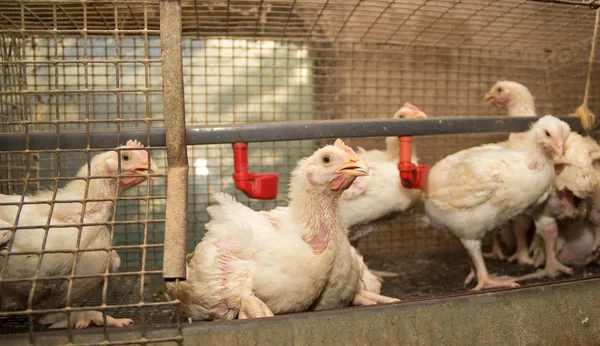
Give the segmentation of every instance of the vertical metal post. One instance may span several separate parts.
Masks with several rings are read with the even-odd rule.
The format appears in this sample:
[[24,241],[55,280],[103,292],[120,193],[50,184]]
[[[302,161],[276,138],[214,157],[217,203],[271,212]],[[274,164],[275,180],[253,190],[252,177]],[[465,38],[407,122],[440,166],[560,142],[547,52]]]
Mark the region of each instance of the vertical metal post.
[[186,143],[182,56],[182,39],[181,6],[180,0],[160,0],[160,32],[162,56],[162,66],[164,109],[168,169],[167,183],[166,218],[164,241],[163,276],[164,280],[186,279],[186,266],[185,262],[186,246],[188,167]]

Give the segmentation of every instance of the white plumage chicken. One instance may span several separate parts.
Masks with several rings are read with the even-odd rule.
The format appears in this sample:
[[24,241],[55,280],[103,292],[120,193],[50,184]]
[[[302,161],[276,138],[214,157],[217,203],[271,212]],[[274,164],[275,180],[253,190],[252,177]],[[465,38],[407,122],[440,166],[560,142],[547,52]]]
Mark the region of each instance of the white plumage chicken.
[[[501,226],[501,230],[494,234],[492,252],[484,257],[496,258],[501,260],[506,259],[510,262],[517,261],[522,264],[533,264],[533,261],[529,255],[529,250],[527,238],[527,233],[531,225],[531,219],[525,216],[518,216],[511,222]],[[519,83],[511,81],[497,81],[484,97],[487,104],[496,106],[502,110],[506,111],[508,116],[515,117],[536,117],[535,100],[528,88]],[[500,244],[502,239],[507,243],[513,243],[513,233],[516,247],[514,254],[507,258],[504,254]],[[507,142],[498,143],[504,145],[514,145],[524,135],[521,133],[511,133]]]
[[537,113],[535,107],[535,99],[527,87],[519,83],[511,81],[497,81],[494,85],[488,92],[485,97],[485,100],[487,104],[495,106],[507,112],[507,115],[513,117],[536,117]]
[[562,155],[565,142],[571,130],[567,124],[551,116],[545,116],[536,122],[523,138],[523,147],[519,149],[512,149],[499,145],[486,145],[461,151],[445,158],[432,167],[424,194],[425,210],[432,225],[436,228],[449,231],[460,239],[472,259],[472,271],[465,282],[470,282],[474,273],[477,279],[476,291],[485,287],[517,287],[515,280],[504,280],[492,278],[488,273],[481,252],[481,239],[487,232],[492,231],[522,213],[527,212],[531,213],[538,229],[544,227],[541,218],[545,203],[554,188],[554,168],[551,154]]
[[[369,170],[369,176],[357,177],[352,186],[342,193],[340,201],[341,212],[346,226],[349,230],[348,236],[351,242],[359,239],[377,230],[373,222],[392,213],[404,211],[412,207],[421,198],[421,191],[417,189],[407,189],[402,185],[397,167],[399,155],[398,137],[386,137],[386,151],[375,149],[367,151],[360,147],[358,149],[358,155],[366,164]],[[406,102],[392,117],[397,118],[417,119],[428,117],[420,109]],[[264,211],[272,218],[276,218],[278,214],[285,212],[286,207],[278,207],[269,211]],[[417,156],[414,149],[411,155],[413,163],[417,164]]]
[[[409,189],[404,187],[400,179],[398,168],[399,150],[398,137],[388,137],[385,139],[386,145],[386,151],[372,150],[366,151],[359,147],[358,155],[368,166],[371,175],[357,178],[351,187],[341,195],[340,205],[344,219],[349,230],[349,241],[356,241],[377,229],[371,223],[390,214],[407,210],[420,200],[421,194],[420,189]],[[402,118],[413,119],[426,118],[426,114],[412,104],[406,103],[394,114],[394,118]],[[417,164],[417,157],[414,149],[411,156],[413,163]]]
[[[518,259],[520,263],[532,264],[538,266],[546,261],[546,256],[550,258],[544,270],[518,278],[522,280],[547,276],[553,277],[563,273],[572,273],[571,269],[562,265],[561,257],[573,264],[573,261],[561,254],[560,249],[566,244],[566,248],[581,249],[577,236],[586,234],[576,230],[578,226],[589,228],[582,224],[581,219],[587,212],[587,205],[584,201],[590,197],[600,181],[600,176],[593,168],[592,164],[600,155],[600,146],[591,138],[582,136],[576,133],[571,133],[566,142],[563,156],[554,158],[556,172],[555,189],[549,199],[547,211],[546,223],[550,232],[535,235],[530,249],[526,250],[526,234],[531,222],[526,216],[520,216],[515,220],[514,229],[517,241],[517,251],[508,260]],[[518,83],[509,81],[500,81],[495,84],[486,96],[486,101],[508,112],[508,116],[536,116],[534,98],[526,87]],[[511,134],[505,145],[514,148],[522,146],[524,133]],[[493,253],[502,255],[495,237]],[[557,255],[545,249],[558,249]],[[529,251],[535,252],[534,259],[529,258]],[[559,233],[555,232],[553,228],[559,228]],[[575,232],[568,235],[564,232]],[[503,239],[507,239],[505,231]],[[572,246],[567,245],[572,241]]]
[[[118,271],[121,259],[114,250],[110,251],[111,237],[106,226],[114,208],[112,200],[125,191],[143,182],[149,177],[148,173],[158,173],[157,169],[150,159],[146,150],[136,150],[143,147],[138,141],[130,141],[118,151],[110,151],[95,156],[88,165],[81,167],[75,179],[55,191],[41,191],[34,195],[24,197],[22,209],[17,206],[22,197],[18,195],[2,196],[4,202],[16,203],[0,207],[1,226],[11,228],[16,224],[16,232],[6,231],[0,237],[0,268],[5,267],[0,283],[1,309],[7,311],[27,309],[29,296],[33,293],[31,309],[44,309],[60,308],[75,300],[102,282],[102,273]],[[85,328],[91,323],[103,325],[102,313],[96,311],[72,312],[70,322],[74,328]],[[38,321],[43,324],[52,324],[50,328],[66,328],[68,323],[65,314],[49,314]],[[118,327],[132,324],[131,319],[116,319],[106,315],[107,325]],[[32,292],[32,282],[34,278],[67,277],[71,274],[75,276],[69,291],[69,280],[63,279],[37,281]],[[77,249],[93,249],[105,250],[80,252],[75,260],[73,251]],[[76,278],[83,275],[98,275],[98,278]],[[41,251],[55,251],[42,256],[36,255]],[[40,270],[36,276],[37,266]]]
[[322,292],[312,307],[315,310],[325,310],[345,307],[351,305],[369,305],[391,303],[401,301],[398,299],[379,295],[381,288],[381,283],[377,277],[364,263],[361,257],[348,241],[346,234],[337,234],[339,245],[334,261],[334,265],[331,273]]
[[[558,260],[563,264],[577,266],[583,266],[598,260],[600,243],[600,163],[594,162],[600,159],[600,147],[595,140],[572,133],[568,140],[563,161],[567,161],[571,164],[565,164],[556,178],[556,186],[564,191],[550,200],[550,208],[559,224],[559,232],[554,249]],[[530,247],[533,254],[534,264],[537,268],[545,263],[546,253],[543,239],[536,235]],[[539,278],[541,273],[527,275],[523,278]],[[590,173],[589,168],[596,165]]]
[[178,284],[169,283],[168,288],[181,302],[182,309],[191,319],[216,320],[262,317],[308,310],[319,296],[331,274],[335,259],[345,235],[345,228],[340,214],[339,199],[343,191],[349,187],[357,176],[367,175],[367,167],[350,148],[338,139],[334,145],[325,146],[299,162],[291,177],[288,208],[278,213],[276,223],[263,213],[254,211],[224,194],[215,194],[216,203],[207,209],[212,219],[206,226],[207,232],[196,248],[187,268],[187,280]]

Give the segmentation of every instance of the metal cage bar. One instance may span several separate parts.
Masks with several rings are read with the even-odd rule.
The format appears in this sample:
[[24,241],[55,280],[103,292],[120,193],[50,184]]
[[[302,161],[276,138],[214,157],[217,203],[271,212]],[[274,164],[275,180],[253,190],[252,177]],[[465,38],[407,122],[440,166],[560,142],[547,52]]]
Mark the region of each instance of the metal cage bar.
[[188,169],[186,142],[185,109],[184,102],[181,27],[181,0],[161,0],[161,43],[163,62],[163,80],[165,124],[165,137],[169,170],[167,178],[167,195],[164,254],[163,261],[163,277],[170,280],[175,279],[186,280],[186,260],[187,203]]

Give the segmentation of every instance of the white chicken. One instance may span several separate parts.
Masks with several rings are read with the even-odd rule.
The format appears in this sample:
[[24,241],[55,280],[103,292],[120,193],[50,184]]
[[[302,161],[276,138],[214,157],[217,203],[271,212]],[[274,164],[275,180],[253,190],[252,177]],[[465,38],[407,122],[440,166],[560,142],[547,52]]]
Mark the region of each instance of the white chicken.
[[[358,155],[368,166],[371,175],[357,178],[351,187],[342,194],[340,205],[344,219],[349,230],[349,241],[355,241],[376,230],[376,226],[372,222],[391,214],[407,210],[420,200],[421,194],[420,189],[409,189],[404,187],[400,179],[398,168],[399,150],[398,137],[391,136],[386,138],[386,151],[372,150],[366,151],[359,147]],[[394,114],[394,118],[420,119],[428,117],[420,109],[410,103],[406,103]],[[417,164],[417,156],[413,146],[411,157],[413,163]]]
[[507,115],[513,117],[536,117],[537,115],[534,98],[527,87],[519,83],[511,81],[497,81],[494,85],[488,92],[485,97],[485,100],[487,104],[495,106],[507,112]]
[[[600,146],[591,138],[582,136],[576,133],[571,133],[566,142],[563,156],[554,158],[556,172],[555,189],[549,199],[546,218],[549,229],[558,227],[560,231],[540,234],[535,234],[533,244],[526,251],[527,231],[532,222],[524,215],[515,218],[514,231],[517,242],[517,249],[508,261],[518,259],[520,263],[533,264],[537,266],[547,261],[540,258],[551,257],[543,271],[523,276],[517,279],[518,281],[547,276],[553,277],[563,273],[572,273],[571,269],[562,265],[562,254],[544,250],[556,248],[556,244],[567,244],[567,248],[582,249],[578,244],[576,235],[581,234],[572,223],[582,226],[581,218],[587,211],[587,204],[581,201],[590,197],[600,181],[600,175],[592,168],[592,162],[600,157]],[[500,81],[495,84],[486,96],[486,101],[507,111],[509,116],[536,116],[534,98],[526,87],[518,83],[509,81]],[[509,140],[504,144],[509,147],[518,148],[522,145],[523,133],[510,134]],[[493,252],[498,258],[502,258],[502,253],[495,237]],[[534,260],[529,257],[529,251],[535,252]],[[575,242],[571,247],[565,239]],[[507,239],[505,229],[502,239]],[[563,234],[566,232],[575,232],[575,234]],[[570,264],[574,262],[565,257]]]
[[[564,157],[572,156],[568,160],[572,164],[565,165],[557,177],[557,187],[563,186],[565,191],[550,201],[550,207],[559,224],[559,232],[554,249],[558,260],[563,264],[577,266],[584,266],[599,259],[598,249],[600,245],[600,171],[600,163],[594,163],[595,169],[582,175],[582,167],[589,168],[593,161],[600,159],[600,147],[595,140],[588,137],[576,136],[572,141],[569,137]],[[538,267],[544,264],[546,255],[543,239],[537,236],[533,240],[530,248],[533,253],[534,265]],[[543,277],[538,273],[524,275],[523,279]],[[572,148],[568,148],[569,142],[574,144]],[[589,194],[590,189],[594,189],[592,195]]]
[[[594,239],[592,247],[592,252],[597,253],[600,249],[600,188],[597,188],[592,195],[591,199],[589,201],[589,211],[588,220],[592,223],[594,232]],[[600,174],[600,162],[596,161],[600,159],[600,154],[597,158],[595,155],[591,158],[595,160],[594,167],[597,173]]]
[[[20,209],[21,195],[2,195],[3,201],[15,204],[0,207],[1,228],[16,228],[15,234],[8,230],[0,236],[0,266],[3,270],[0,282],[1,310],[6,311],[29,309],[52,309],[66,306],[94,288],[103,281],[102,273],[118,271],[121,261],[115,250],[110,251],[111,237],[105,225],[112,215],[115,198],[127,190],[145,181],[151,173],[159,173],[147,152],[139,142],[131,140],[117,151],[109,151],[95,156],[90,162],[79,169],[76,179],[55,191],[40,191],[34,195],[23,197],[23,204]],[[85,328],[91,323],[103,325],[103,316],[99,311],[71,312],[70,324],[75,328]],[[38,322],[44,324],[52,324],[49,328],[66,328],[68,322],[64,313],[44,315]],[[131,319],[116,319],[106,315],[107,326],[121,327],[132,323]],[[75,259],[74,251],[85,249],[102,249],[79,252]],[[32,294],[32,305],[28,307],[28,300]],[[75,276],[71,284],[69,278],[70,274]],[[84,275],[97,277],[77,278]],[[41,251],[51,251],[40,256]],[[47,280],[55,276],[57,280]]]
[[[377,228],[372,222],[393,213],[407,210],[420,200],[421,194],[420,189],[407,189],[402,185],[397,167],[399,155],[398,137],[389,136],[385,138],[386,146],[386,151],[375,149],[367,151],[358,146],[358,155],[366,164],[369,170],[369,176],[357,177],[352,186],[342,193],[340,201],[341,212],[346,226],[349,230],[348,236],[351,243],[377,230]],[[401,118],[415,119],[428,117],[420,109],[406,102],[392,117]],[[277,214],[284,213],[287,207],[278,207],[267,212],[271,218],[277,218]],[[413,146],[411,157],[413,163],[417,164],[417,156]]]
[[[367,165],[369,172],[369,176],[357,177],[352,185],[343,193],[339,203],[345,224],[348,229],[348,239],[353,242],[377,230],[377,226],[373,222],[392,213],[404,211],[412,207],[421,198],[421,191],[417,189],[408,189],[403,186],[398,171],[399,148],[398,137],[390,136],[385,139],[386,145],[385,151],[375,149],[367,151],[360,147],[358,155]],[[373,288],[368,291],[379,294],[381,285],[378,281],[369,281],[369,279],[397,276],[397,273],[369,270],[360,256],[356,254],[357,258],[347,259],[348,263],[360,262],[360,266],[365,268],[361,280],[365,285]],[[419,119],[427,117],[425,113],[411,103],[406,103],[394,114],[393,118]],[[278,207],[272,210],[263,212],[275,225],[281,216],[285,214],[287,207]],[[413,146],[411,157],[413,163],[417,164],[417,157]],[[350,277],[348,285],[354,282]],[[350,252],[355,253],[356,251],[353,247]]]
[[[511,81],[498,81],[494,85],[488,92],[485,97],[486,103],[497,107],[507,112],[507,115],[513,117],[536,117],[535,101],[533,96],[527,87],[519,83]],[[531,219],[522,215],[517,217],[509,223],[501,226],[501,230],[493,235],[493,246],[491,254],[484,254],[485,257],[496,258],[502,260],[506,258],[501,247],[501,239],[505,240],[505,243],[512,243],[513,239],[510,234],[514,232],[514,240],[516,240],[516,248],[514,254],[507,258],[509,262],[517,261],[522,264],[533,264],[533,261],[529,255],[529,250],[527,238],[527,233],[531,225]],[[511,133],[507,142],[498,143],[505,145],[509,143],[518,141],[523,135],[522,133]]]
[[357,176],[368,175],[367,167],[350,148],[338,139],[334,144],[323,147],[309,157],[299,161],[291,176],[289,196],[289,207],[279,213],[275,224],[265,213],[257,212],[237,202],[230,196],[223,194],[215,194],[216,204],[210,206],[207,210],[212,220],[206,225],[207,233],[197,246],[187,268],[187,280],[179,283],[168,283],[168,288],[181,302],[182,311],[191,319],[214,320],[264,317],[276,314],[304,311],[309,309],[321,293],[332,272],[336,255],[345,237],[345,228],[340,214],[339,199],[343,191],[349,187]]
[[524,136],[522,148],[513,149],[498,145],[486,145],[464,150],[446,157],[432,167],[424,194],[425,210],[431,224],[436,228],[449,231],[460,239],[472,260],[472,270],[466,280],[467,284],[476,274],[477,282],[474,291],[487,287],[515,287],[519,285],[513,280],[493,278],[488,274],[481,252],[481,239],[487,232],[492,231],[522,213],[527,212],[531,214],[539,231],[546,231],[542,213],[546,201],[554,187],[554,168],[552,160],[552,152],[561,157],[565,142],[571,130],[567,124],[551,116],[541,117]]
[[400,302],[399,299],[379,295],[381,288],[381,283],[378,278],[365,264],[362,258],[348,240],[346,234],[336,234],[340,245],[335,256],[333,269],[328,279],[322,292],[312,307],[313,310],[325,310],[345,307],[351,305],[367,305],[382,304]]

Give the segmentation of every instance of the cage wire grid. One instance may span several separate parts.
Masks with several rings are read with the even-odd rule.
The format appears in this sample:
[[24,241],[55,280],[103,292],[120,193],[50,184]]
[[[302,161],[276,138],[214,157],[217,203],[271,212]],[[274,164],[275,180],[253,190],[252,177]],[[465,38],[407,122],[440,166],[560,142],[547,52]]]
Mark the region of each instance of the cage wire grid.
[[[519,0],[461,1],[342,1],[320,0],[300,1],[181,1],[181,19],[186,126],[305,120],[389,118],[405,101],[417,105],[431,117],[498,115],[498,111],[483,104],[483,95],[499,79],[517,80],[527,86],[535,96],[539,114],[566,114],[581,103],[595,13],[590,8]],[[2,132],[53,132],[115,130],[122,145],[129,138],[121,138],[120,130],[164,128],[159,1],[65,0],[41,1],[0,1],[0,37],[3,77],[0,92]],[[117,250],[122,263],[119,272],[102,274],[102,284],[70,306],[104,310],[112,316],[134,318],[136,328],[144,333],[157,324],[178,324],[177,307],[166,299],[161,276],[165,218],[167,161],[165,146],[147,149],[162,173],[115,199],[110,221],[106,222],[112,242],[106,251]],[[187,251],[191,251],[204,234],[210,192],[225,191],[256,210],[286,204],[288,176],[297,162],[328,140],[250,143],[249,162],[251,171],[280,173],[279,192],[276,201],[254,201],[236,191],[232,180],[233,157],[230,145],[215,144],[187,147],[189,158]],[[21,195],[65,185],[94,154],[107,150],[63,148],[57,143],[58,150],[0,152],[0,193]],[[421,226],[422,210],[416,210],[378,222],[379,231],[359,240],[358,249],[365,255],[387,256],[413,252],[453,251],[459,248],[454,239]],[[504,140],[506,135],[465,134],[415,137],[420,161],[429,165],[451,153],[479,144]],[[45,311],[33,308],[33,312],[1,312],[3,333],[28,332],[32,344],[40,327],[31,319]],[[344,140],[353,147],[383,148],[383,138],[353,138]],[[595,58],[589,105],[598,110],[598,64]],[[97,343],[114,343],[105,327]],[[83,342],[74,330],[68,329],[68,342]],[[176,330],[171,339],[154,341],[181,341]]]
[[[65,35],[59,24],[62,4],[46,2],[44,9],[50,24],[45,26],[45,35],[7,34],[2,27],[3,69],[2,102],[7,118],[3,122],[9,131],[19,131],[28,134],[41,131],[59,133],[73,131],[86,132],[87,150],[74,150],[60,142],[56,143],[57,150],[28,150],[18,153],[2,153],[3,161],[8,162],[3,177],[4,192],[20,194],[19,213],[33,203],[47,206],[48,211],[42,212],[43,224],[20,222],[12,229],[13,237],[7,248],[14,246],[19,233],[35,229],[44,229],[42,242],[17,253],[3,254],[2,274],[8,273],[11,262],[28,255],[39,258],[36,269],[30,277],[2,278],[5,293],[20,279],[24,290],[37,293],[19,306],[9,306],[13,311],[0,311],[3,333],[28,332],[30,344],[36,343],[36,332],[46,328],[34,323],[44,314],[55,312],[98,310],[118,318],[132,318],[142,337],[156,323],[178,325],[178,309],[176,304],[167,300],[157,288],[162,286],[162,259],[166,196],[165,175],[155,174],[155,180],[138,185],[123,195],[94,199],[91,194],[94,178],[84,174],[85,188],[75,201],[57,200],[56,193],[46,194],[43,201],[23,202],[23,196],[47,189],[55,191],[74,179],[79,168],[89,165],[92,157],[107,151],[90,148],[89,132],[99,129],[115,130],[120,145],[129,140],[121,135],[121,130],[128,128],[149,129],[163,124],[162,111],[150,105],[162,106],[162,83],[155,78],[161,76],[160,41],[156,39],[150,41],[145,3],[139,3],[137,23],[142,25],[126,33],[137,37],[129,40],[116,28],[104,32],[102,37],[94,36],[87,29],[88,8],[84,2],[79,5],[84,25],[81,31]],[[62,228],[51,214],[67,202],[78,220]],[[109,215],[99,222],[88,221],[88,210],[100,204],[108,204]],[[75,227],[75,244],[51,244],[52,233],[72,231]],[[164,146],[146,149],[162,172],[166,171]],[[59,273],[43,273],[44,262],[62,258],[67,268]],[[99,242],[105,245],[83,244],[92,230],[109,239]],[[92,265],[95,258],[106,268],[89,275],[83,267]],[[72,327],[68,327],[65,343],[81,343]],[[103,327],[98,343],[111,343],[109,329]],[[26,11],[24,3],[20,3],[21,22],[30,17],[41,18]],[[86,279],[97,281],[94,289],[83,290],[79,287]],[[121,265],[117,273],[113,269],[113,252],[119,253]],[[177,332],[172,337],[154,341],[181,341]],[[120,9],[112,7],[113,18],[118,19]],[[52,289],[67,291],[53,295],[46,292]],[[17,157],[25,164],[10,165]],[[55,285],[60,282],[68,282],[65,289]],[[73,253],[67,260],[62,253]],[[119,173],[122,162],[117,158]],[[70,297],[62,303],[63,296]],[[69,309],[63,308],[68,301]]]

